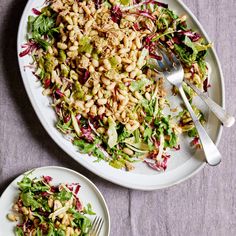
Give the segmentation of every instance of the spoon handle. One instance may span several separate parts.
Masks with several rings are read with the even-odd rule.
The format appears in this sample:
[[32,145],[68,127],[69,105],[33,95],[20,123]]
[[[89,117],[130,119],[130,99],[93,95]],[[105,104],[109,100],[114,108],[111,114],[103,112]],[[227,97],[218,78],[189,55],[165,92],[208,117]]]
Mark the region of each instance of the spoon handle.
[[189,81],[185,80],[185,81],[197,94],[206,104],[209,108],[216,116],[221,122],[225,127],[232,127],[235,122],[235,118],[229,114],[220,106],[216,103],[209,97],[198,89],[195,85],[191,84]]
[[206,159],[207,163],[212,166],[218,165],[221,161],[221,155],[216,146],[209,136],[206,131],[201,124],[194,112],[189,102],[183,89],[182,85],[181,84],[178,88],[181,96],[185,104],[185,105],[189,112],[191,116],[198,133]]

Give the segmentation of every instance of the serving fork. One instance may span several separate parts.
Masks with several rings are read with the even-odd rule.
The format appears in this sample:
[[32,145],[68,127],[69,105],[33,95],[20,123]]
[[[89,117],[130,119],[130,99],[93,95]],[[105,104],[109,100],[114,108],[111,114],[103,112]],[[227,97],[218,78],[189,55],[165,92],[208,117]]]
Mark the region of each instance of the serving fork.
[[184,82],[188,84],[196,93],[205,103],[216,116],[221,122],[223,126],[228,127],[232,127],[235,122],[235,118],[228,113],[220,106],[216,103],[209,97],[204,93],[202,92],[194,85],[187,80],[184,80]]
[[89,233],[89,236],[99,236],[100,233],[103,225],[104,224],[104,220],[100,217],[97,217],[97,215],[93,221],[92,226],[92,227]]
[[161,72],[164,77],[173,85],[177,87],[186,107],[189,112],[193,122],[197,130],[200,139],[207,163],[213,166],[218,165],[221,161],[221,155],[218,149],[207,133],[203,126],[201,124],[194,112],[187,98],[182,85],[184,80],[184,71],[180,61],[172,52],[167,52],[167,49],[163,49],[162,47],[158,47],[157,52],[162,56],[162,60],[156,60],[157,63],[153,69],[154,70],[160,73]]

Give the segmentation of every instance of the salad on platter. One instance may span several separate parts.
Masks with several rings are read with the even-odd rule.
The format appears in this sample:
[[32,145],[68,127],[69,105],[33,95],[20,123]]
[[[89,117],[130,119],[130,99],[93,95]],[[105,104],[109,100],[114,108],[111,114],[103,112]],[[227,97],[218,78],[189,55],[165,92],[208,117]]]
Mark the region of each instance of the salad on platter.
[[[206,43],[199,33],[193,31],[187,24],[185,15],[179,16],[169,8],[167,4],[153,0],[140,1],[124,0],[100,0],[88,1],[66,0],[47,0],[44,7],[37,9],[32,9],[32,14],[28,18],[28,28],[27,41],[22,47],[21,57],[28,55],[32,57],[32,63],[28,66],[36,77],[40,80],[43,88],[43,95],[51,97],[51,106],[57,114],[57,122],[55,126],[70,139],[80,152],[96,157],[96,161],[105,160],[114,168],[130,170],[135,169],[135,162],[141,162],[155,170],[160,171],[166,170],[168,161],[170,159],[169,150],[180,150],[179,135],[183,134],[192,138],[192,145],[200,147],[197,133],[189,113],[184,107],[172,108],[166,90],[164,80],[161,74],[153,70],[153,64],[163,58],[157,53],[156,46],[160,43],[177,55],[181,61],[184,68],[185,78],[203,91],[207,91],[208,85],[208,67],[205,59],[207,51],[211,44]],[[191,103],[196,93],[184,82],[184,89]],[[204,123],[204,117],[201,111],[192,103],[193,108],[200,121]],[[178,92],[173,87],[172,94],[176,96]]]

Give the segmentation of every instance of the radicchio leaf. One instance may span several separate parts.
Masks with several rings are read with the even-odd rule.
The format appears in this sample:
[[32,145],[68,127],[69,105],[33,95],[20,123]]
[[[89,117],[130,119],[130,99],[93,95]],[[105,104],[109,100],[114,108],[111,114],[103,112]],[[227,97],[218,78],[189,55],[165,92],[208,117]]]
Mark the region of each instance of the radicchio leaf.
[[201,37],[201,36],[200,34],[196,32],[192,32],[191,30],[183,31],[184,30],[179,30],[177,33],[180,35],[184,35],[189,37],[190,38],[192,42],[194,42],[198,41]]
[[112,21],[119,24],[121,20],[122,16],[122,12],[119,6],[115,5],[117,6],[113,6],[111,10],[111,17]]
[[36,9],[37,8],[32,8],[32,11],[35,15],[39,15],[37,16],[41,15],[41,12]]

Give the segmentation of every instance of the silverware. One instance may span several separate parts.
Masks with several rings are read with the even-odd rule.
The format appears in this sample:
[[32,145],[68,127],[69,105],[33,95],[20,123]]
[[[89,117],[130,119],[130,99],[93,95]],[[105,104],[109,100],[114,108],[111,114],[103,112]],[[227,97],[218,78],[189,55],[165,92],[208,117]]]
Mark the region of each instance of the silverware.
[[97,217],[97,215],[93,221],[92,226],[92,227],[89,233],[89,236],[99,236],[100,233],[103,225],[104,224],[104,220],[100,217]]
[[182,85],[184,77],[184,71],[182,66],[179,60],[172,52],[167,52],[165,49],[158,47],[157,50],[162,56],[164,60],[156,60],[157,62],[157,68],[152,68],[155,70],[162,73],[165,78],[173,85],[177,87],[186,107],[188,110],[191,116],[198,133],[200,139],[207,163],[213,166],[218,165],[221,161],[221,155],[216,146],[211,139],[204,128],[203,127],[195,114],[187,98]]
[[235,122],[235,118],[229,114],[220,106],[216,103],[209,97],[198,89],[195,85],[191,84],[189,81],[185,80],[183,81],[188,84],[197,94],[206,104],[210,109],[212,111],[225,127],[232,127]]

